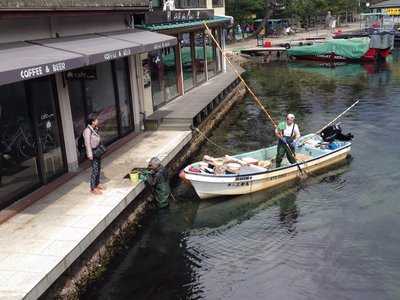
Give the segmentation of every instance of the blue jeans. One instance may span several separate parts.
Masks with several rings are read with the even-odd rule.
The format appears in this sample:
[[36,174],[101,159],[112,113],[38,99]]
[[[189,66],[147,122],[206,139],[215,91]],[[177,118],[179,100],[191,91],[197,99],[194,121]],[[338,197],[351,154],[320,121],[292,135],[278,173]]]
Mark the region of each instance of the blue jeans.
[[90,179],[90,186],[91,190],[93,190],[99,185],[100,181],[101,163],[101,159],[97,158],[93,158],[91,162],[92,170],[92,171]]

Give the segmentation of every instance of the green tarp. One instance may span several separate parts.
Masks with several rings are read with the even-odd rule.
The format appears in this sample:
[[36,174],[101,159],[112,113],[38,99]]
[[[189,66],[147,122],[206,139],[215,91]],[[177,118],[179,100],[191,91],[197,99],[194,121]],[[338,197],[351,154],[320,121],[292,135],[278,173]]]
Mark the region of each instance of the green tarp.
[[329,55],[335,52],[335,55],[344,57],[350,59],[359,59],[367,52],[369,48],[370,40],[368,37],[361,37],[363,38],[340,39],[332,39],[322,43],[317,43],[312,45],[304,46],[296,46],[288,49],[288,56],[312,56]]

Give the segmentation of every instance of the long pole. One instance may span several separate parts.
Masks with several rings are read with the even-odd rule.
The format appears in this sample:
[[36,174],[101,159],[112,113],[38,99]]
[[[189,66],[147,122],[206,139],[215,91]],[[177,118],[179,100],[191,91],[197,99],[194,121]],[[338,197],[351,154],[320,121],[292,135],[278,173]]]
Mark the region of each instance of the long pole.
[[262,103],[252,90],[245,81],[236,68],[230,60],[226,55],[221,47],[218,42],[213,35],[207,24],[204,21],[203,23],[209,35],[212,39],[226,61],[231,65],[232,69],[244,85],[247,90],[251,95],[260,108],[266,115],[273,125],[275,129],[277,126],[276,122],[273,120],[270,114],[265,108]]
[[[210,29],[207,25],[205,21],[203,23],[209,35],[212,39],[224,58],[230,65],[235,73],[244,85],[247,90],[251,95],[257,104],[260,108],[266,115],[273,125],[273,126],[276,130],[277,126],[277,125],[270,114],[264,106],[260,100],[253,91],[248,85],[236,68],[230,60],[226,55],[225,53],[218,42],[213,35]],[[286,141],[283,139],[287,149],[290,153],[292,157],[296,160],[296,165],[302,175],[305,175],[299,164],[298,160],[297,160],[295,155]]]
[[359,103],[360,100],[358,100],[353,103],[353,104],[340,114],[334,119],[330,122],[317,131],[316,134],[320,134],[322,131],[328,127],[333,124],[342,117],[355,106]]

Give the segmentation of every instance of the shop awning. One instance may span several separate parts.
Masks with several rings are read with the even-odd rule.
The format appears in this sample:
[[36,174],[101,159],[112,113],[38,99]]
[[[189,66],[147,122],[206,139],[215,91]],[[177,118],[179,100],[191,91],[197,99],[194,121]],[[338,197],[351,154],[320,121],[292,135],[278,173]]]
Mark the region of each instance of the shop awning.
[[59,72],[76,68],[86,64],[86,59],[83,55],[40,46],[40,45],[24,42],[13,43],[0,45],[0,85],[44,76]]
[[139,30],[124,31],[59,38],[30,41],[31,42],[22,42],[0,45],[0,85],[44,76],[89,65],[91,65],[132,55],[175,45],[177,42],[175,37],[147,31]]
[[116,39],[124,41],[137,43],[142,45],[144,52],[146,52],[168,47],[173,46],[177,44],[177,40],[175,37],[159,33],[141,30],[133,30],[129,32],[123,31],[125,32],[115,32],[107,34],[107,36]]
[[137,53],[144,52],[142,45],[137,43],[120,40],[97,34],[92,34],[75,37],[70,37],[54,39],[42,40],[37,41],[38,44],[51,48],[80,54],[86,56],[88,61],[88,65],[96,64],[98,63],[132,55]]

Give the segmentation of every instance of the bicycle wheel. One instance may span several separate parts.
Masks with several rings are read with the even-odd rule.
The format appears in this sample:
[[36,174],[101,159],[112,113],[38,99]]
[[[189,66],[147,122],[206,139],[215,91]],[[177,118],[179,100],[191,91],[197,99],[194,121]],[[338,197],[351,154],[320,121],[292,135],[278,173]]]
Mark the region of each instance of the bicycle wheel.
[[36,144],[33,137],[32,136],[28,136],[25,138],[19,138],[17,142],[16,143],[18,151],[18,155],[22,158],[24,159],[29,158],[35,155],[36,155]]
[[49,133],[48,133],[41,139],[42,151],[45,153],[52,149],[56,147],[56,142],[52,135]]

